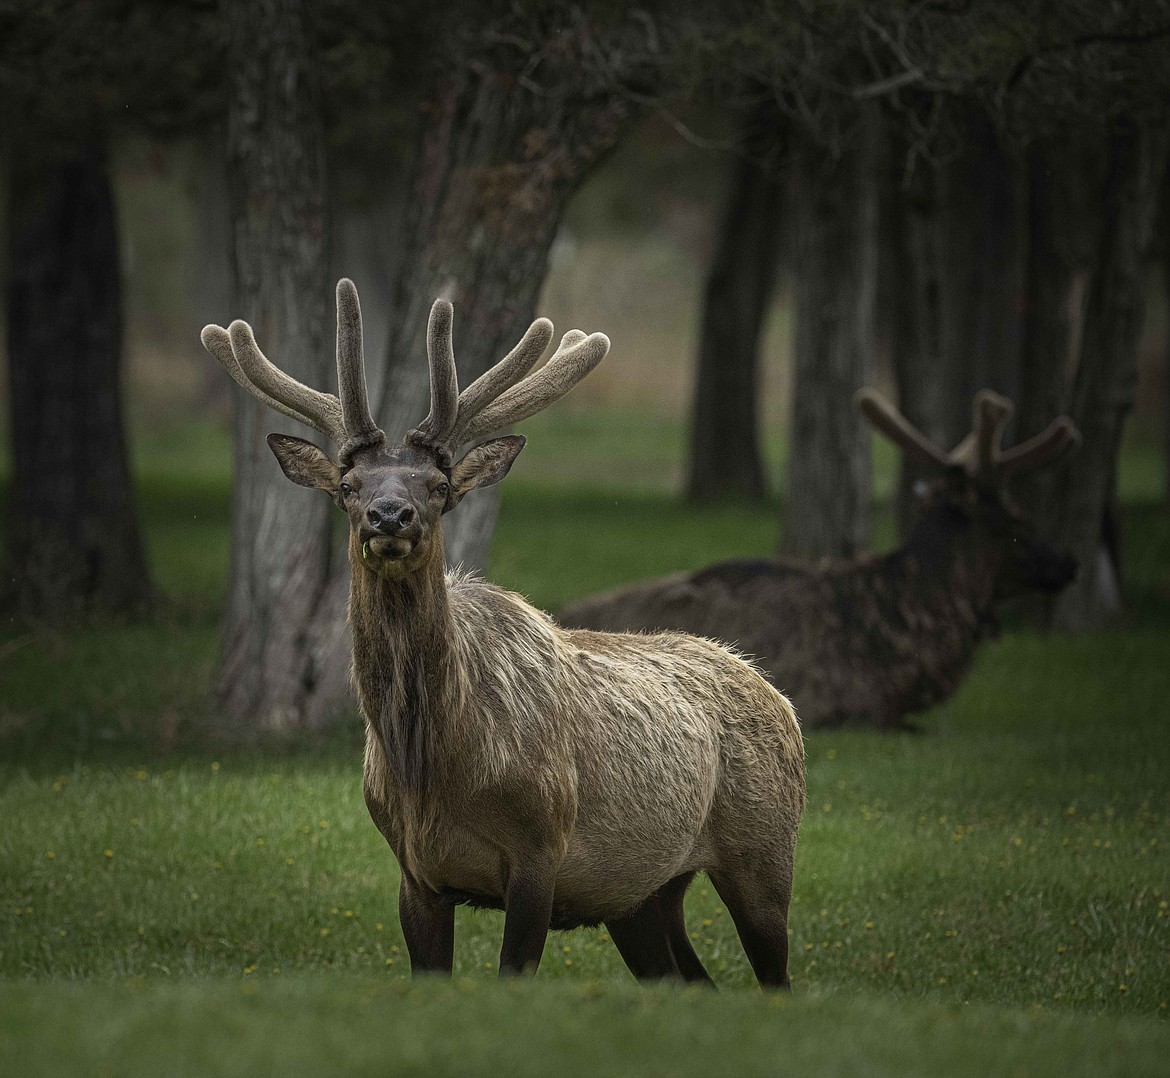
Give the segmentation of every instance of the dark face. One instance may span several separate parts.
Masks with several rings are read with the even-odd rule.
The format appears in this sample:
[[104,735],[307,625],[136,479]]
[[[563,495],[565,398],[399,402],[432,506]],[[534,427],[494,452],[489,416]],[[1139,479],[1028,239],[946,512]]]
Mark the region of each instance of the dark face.
[[1058,593],[1076,577],[1077,562],[1068,552],[1040,536],[1035,526],[1001,490],[988,488],[957,472],[933,490],[928,500],[941,507],[971,530],[973,534],[999,552],[995,597],[1004,599],[1029,591]]
[[406,446],[369,448],[357,453],[351,466],[342,470],[321,448],[302,439],[272,433],[267,440],[283,471],[294,483],[326,492],[349,517],[351,562],[383,576],[401,576],[420,567],[442,542],[441,515],[456,506],[469,491],[501,481],[525,444],[524,436],[506,436],[481,443],[448,469],[440,466],[436,453]]
[[439,468],[432,454],[405,447],[390,450],[378,449],[359,453],[352,467],[340,474],[336,501],[349,518],[350,530],[360,547],[364,561],[375,567],[384,562],[402,562],[405,569],[429,550],[443,513],[447,510],[451,492],[450,475]]

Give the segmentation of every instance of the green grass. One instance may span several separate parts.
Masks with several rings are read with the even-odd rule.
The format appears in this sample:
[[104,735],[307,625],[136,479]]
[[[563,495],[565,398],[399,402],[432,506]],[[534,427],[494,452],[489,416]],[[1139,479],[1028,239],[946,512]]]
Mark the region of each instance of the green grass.
[[[1170,836],[1170,741],[1161,735],[1170,680],[1160,633],[1129,633],[1115,641],[1011,639],[984,652],[968,688],[935,720],[933,736],[894,738],[870,734],[818,734],[809,739],[809,805],[802,831],[792,916],[794,979],[801,988],[1026,1006],[1036,1004],[1132,1014],[1157,1013],[1170,1002],[1165,950],[1170,943],[1166,851]],[[397,869],[362,806],[357,760],[336,752],[323,759],[187,758],[3,769],[0,815],[19,824],[0,836],[3,905],[0,974],[37,979],[290,974],[322,968],[394,976],[404,972],[403,947],[394,915]],[[721,984],[743,988],[753,981],[727,917],[707,883],[700,880],[690,895],[689,923],[701,955]],[[623,980],[622,965],[601,932],[554,937],[546,954],[545,977]],[[490,977],[499,943],[499,916],[460,910],[457,971],[468,977]],[[1026,717],[1004,700],[1032,700]]]
[[[596,982],[485,985],[481,982],[378,983],[335,976],[287,978],[278,983],[191,982],[161,986],[130,981],[97,993],[75,985],[52,985],[33,992],[0,985],[0,1033],[11,1073],[26,1075],[90,1074],[259,1075],[412,1074],[507,1075],[834,1075],[963,1076],[1092,1074],[1100,1077],[1163,1075],[1169,1038],[1165,1022],[931,1004],[909,1008],[895,1001],[859,1000],[804,994],[790,998],[743,993],[715,998],[699,991],[647,991]],[[61,1022],[84,1011],[86,1020]]]
[[289,1058],[322,1072],[344,1051],[348,1066],[366,1069],[391,1058],[460,1073],[555,1066],[571,1073],[634,1071],[771,1070],[780,1059],[806,1073],[929,1073],[943,1061],[956,1074],[1002,1072],[1008,1060],[1023,1073],[1156,1073],[1170,1042],[1168,1005],[1170,742],[1163,735],[1170,676],[1161,632],[1135,631],[1072,641],[1013,637],[984,651],[966,688],[931,723],[932,734],[914,738],[838,733],[809,738],[809,803],[799,849],[791,923],[794,999],[788,1003],[759,997],[728,917],[704,879],[688,897],[688,923],[698,951],[725,992],[718,997],[682,992],[635,996],[615,950],[600,930],[552,936],[533,989],[493,988],[500,915],[458,911],[456,987],[407,987],[404,948],[393,909],[398,870],[362,807],[357,759],[342,752],[282,759],[199,756],[0,769],[0,963],[4,1040],[30,1070],[106,1063],[120,1073],[155,1073],[166,1046],[187,1046],[171,1063],[178,1072],[276,1070]]
[[[1161,1073],[1170,1047],[1170,869],[1170,738],[1164,736],[1170,695],[1170,517],[1148,500],[1126,507],[1131,614],[1123,627],[1074,639],[1015,632],[983,649],[961,693],[924,720],[923,737],[818,732],[808,737],[809,806],[801,832],[791,924],[793,997],[760,996],[724,908],[702,878],[688,896],[688,929],[723,992],[637,991],[602,930],[551,937],[536,984],[498,987],[493,978],[502,925],[500,915],[458,911],[455,984],[411,984],[395,910],[397,868],[361,804],[359,751],[352,737],[278,757],[185,746],[206,714],[227,565],[227,441],[213,431],[175,431],[139,478],[151,562],[169,602],[151,623],[0,637],[0,816],[0,1051],[12,1073],[313,1073],[399,1069],[460,1073],[772,1073],[781,1068],[807,1074]],[[774,545],[777,505],[693,509],[676,502],[649,471],[645,483],[586,466],[609,434],[570,429],[565,482],[539,453],[509,480],[489,576],[550,607],[597,587]],[[1153,453],[1127,454],[1127,490],[1151,493]],[[654,452],[651,439],[615,454],[625,461]]]
[[227,442],[216,431],[206,428],[176,435],[150,454],[151,468],[140,473],[137,482],[148,560],[155,582],[163,598],[157,612],[147,621],[122,625],[99,622],[63,630],[48,629],[0,634],[0,743],[10,753],[36,756],[47,749],[83,757],[104,745],[149,743],[160,749],[186,741],[205,722],[217,648],[218,619],[226,591],[229,548],[230,478],[227,472]]

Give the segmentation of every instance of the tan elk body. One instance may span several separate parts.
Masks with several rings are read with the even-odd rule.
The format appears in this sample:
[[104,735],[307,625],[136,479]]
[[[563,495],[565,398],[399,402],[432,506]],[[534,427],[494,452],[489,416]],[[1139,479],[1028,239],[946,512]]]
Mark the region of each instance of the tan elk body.
[[401,866],[400,915],[413,969],[451,972],[454,906],[463,902],[506,910],[501,972],[536,968],[549,928],[605,923],[629,968],[640,978],[672,976],[707,980],[683,924],[683,894],[696,872],[706,871],[731,912],[753,969],[763,984],[787,985],[787,920],[797,828],[804,800],[803,744],[790,703],[747,662],[717,643],[684,634],[632,635],[565,630],[513,593],[444,567],[441,516],[472,489],[502,480],[525,441],[517,435],[491,439],[452,463],[460,445],[531,415],[564,394],[607,354],[606,337],[570,332],[548,364],[529,375],[551,338],[552,324],[539,319],[509,356],[459,394],[451,345],[451,305],[435,303],[428,334],[432,404],[427,420],[389,449],[367,406],[356,289],[345,279],[338,285],[338,360],[340,399],[301,386],[266,361],[245,323],[204,329],[203,342],[240,384],[275,408],[308,423],[340,444],[339,463],[304,440],[271,434],[268,442],[291,480],[328,492],[349,515],[354,680],[367,732],[364,784],[367,807]]

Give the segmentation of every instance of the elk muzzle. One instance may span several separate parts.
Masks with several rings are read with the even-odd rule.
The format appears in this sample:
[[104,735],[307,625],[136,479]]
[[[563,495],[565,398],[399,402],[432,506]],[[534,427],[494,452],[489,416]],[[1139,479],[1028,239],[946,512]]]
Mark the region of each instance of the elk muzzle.
[[371,554],[382,558],[399,559],[408,556],[422,537],[422,526],[419,514],[413,505],[405,499],[389,496],[383,496],[373,501],[366,509],[359,537],[362,541],[363,556],[368,558]]
[[1029,585],[1044,592],[1055,593],[1060,591],[1076,578],[1079,566],[1077,560],[1067,551],[1053,543],[1040,539],[1034,539],[1027,543],[1023,556],[1024,568]]

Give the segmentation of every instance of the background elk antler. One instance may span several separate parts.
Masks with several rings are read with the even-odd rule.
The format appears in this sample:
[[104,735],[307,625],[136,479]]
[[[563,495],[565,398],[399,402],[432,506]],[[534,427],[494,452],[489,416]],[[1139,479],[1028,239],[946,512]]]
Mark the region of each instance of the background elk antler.
[[970,475],[988,482],[1004,481],[1011,474],[1033,470],[1059,458],[1066,450],[1080,441],[1080,435],[1071,419],[1066,416],[1057,417],[1042,433],[1005,451],[1001,446],[1003,431],[1013,411],[1011,401],[987,388],[978,392],[974,402],[972,431],[950,452],[946,452],[909,422],[882,394],[871,388],[863,388],[855,396],[857,407],[872,425],[919,463],[945,468],[961,467]]

